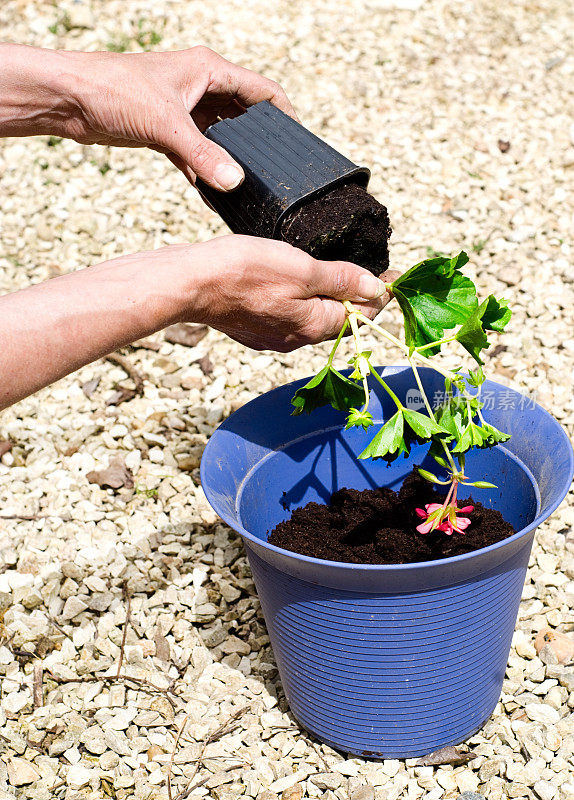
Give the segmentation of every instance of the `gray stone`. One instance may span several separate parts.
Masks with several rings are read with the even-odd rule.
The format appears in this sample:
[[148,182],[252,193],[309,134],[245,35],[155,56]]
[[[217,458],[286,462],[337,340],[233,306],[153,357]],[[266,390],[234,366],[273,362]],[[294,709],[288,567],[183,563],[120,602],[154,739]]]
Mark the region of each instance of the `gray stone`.
[[212,648],[218,646],[227,639],[228,633],[221,622],[221,620],[217,620],[215,624],[211,628],[202,630],[201,632],[201,636],[206,646]]
[[349,800],[375,800],[375,789],[371,786],[367,785],[363,785],[355,789],[351,792],[349,796]]
[[92,726],[83,731],[80,737],[80,741],[90,753],[97,755],[102,755],[107,750],[107,746],[102,729],[98,726]]
[[71,596],[66,601],[61,615],[62,621],[70,621],[88,608],[87,604],[85,603],[76,596]]
[[83,569],[73,562],[69,561],[62,563],[61,568],[63,575],[68,578],[78,581],[83,580],[85,573],[84,569]]
[[88,606],[92,611],[102,612],[108,609],[114,598],[113,594],[109,592],[98,592],[88,596]]
[[558,679],[559,683],[563,686],[570,692],[574,692],[574,670],[571,668],[558,665],[556,666],[547,667],[547,672],[548,676]]
[[339,774],[335,773],[321,772],[323,773],[318,773],[309,777],[309,781],[316,785],[319,788],[323,790],[334,790],[338,788],[342,785],[344,778]]

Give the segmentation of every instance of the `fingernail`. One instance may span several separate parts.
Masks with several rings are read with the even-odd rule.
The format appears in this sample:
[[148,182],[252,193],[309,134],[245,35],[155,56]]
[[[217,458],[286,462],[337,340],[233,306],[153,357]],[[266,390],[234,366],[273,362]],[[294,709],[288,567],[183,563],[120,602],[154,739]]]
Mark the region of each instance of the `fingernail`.
[[214,172],[214,178],[216,183],[225,191],[230,191],[238,187],[242,182],[244,178],[244,173],[240,168],[232,164],[218,164]]
[[368,300],[374,299],[382,296],[386,291],[385,283],[374,276],[369,274],[370,275],[363,275],[359,280],[358,291],[360,296],[365,299]]

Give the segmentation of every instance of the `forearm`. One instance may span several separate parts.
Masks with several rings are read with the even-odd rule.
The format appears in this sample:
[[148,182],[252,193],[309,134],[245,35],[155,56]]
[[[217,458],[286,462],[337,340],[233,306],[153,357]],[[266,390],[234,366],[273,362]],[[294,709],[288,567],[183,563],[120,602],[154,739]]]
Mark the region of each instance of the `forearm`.
[[157,264],[149,263],[149,254],[144,253],[136,256],[127,256],[48,281],[0,298],[0,408],[4,408],[121,346],[158,330],[181,318],[182,296],[186,295],[187,303],[193,304],[193,290],[187,292],[170,280],[169,266],[162,276]]
[[82,54],[48,50],[16,44],[0,43],[0,136],[22,136],[46,134],[67,135],[79,112],[74,98],[75,92],[82,80],[76,62]]

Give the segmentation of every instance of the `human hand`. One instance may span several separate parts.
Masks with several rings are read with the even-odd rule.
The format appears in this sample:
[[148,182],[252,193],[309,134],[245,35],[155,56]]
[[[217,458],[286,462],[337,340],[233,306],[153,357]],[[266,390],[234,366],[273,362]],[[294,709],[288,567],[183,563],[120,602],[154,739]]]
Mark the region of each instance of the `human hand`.
[[[225,333],[235,340],[256,350],[269,349],[284,352],[335,337],[343,325],[346,313],[341,300],[350,299],[371,319],[391,300],[383,282],[364,269],[348,262],[316,260],[302,251],[283,242],[239,235],[227,235],[202,244],[192,245],[175,245],[150,255],[162,260],[172,286],[183,280],[181,295],[185,299],[179,318],[183,321],[203,322]],[[382,278],[392,280],[395,273],[387,272]]]
[[31,287],[0,297],[0,340],[7,343],[0,351],[0,373],[12,376],[0,386],[0,410],[86,364],[125,345],[179,321],[205,322],[253,349],[272,349],[284,352],[338,335],[346,314],[341,300],[349,299],[372,319],[389,299],[384,283],[362,268],[349,263],[319,261],[286,243],[230,234],[203,244],[175,245],[154,251],[132,254],[54,278]]
[[266,99],[288,114],[295,116],[293,107],[279,84],[254,72],[231,63],[208,48],[199,46],[187,50],[161,53],[64,53],[76,79],[73,90],[75,111],[66,124],[66,135],[82,143],[137,147],[146,146],[163,153],[181,170],[192,184],[197,176],[216,189],[228,191],[237,187],[244,177],[243,170],[225,150],[203,136],[203,131],[220,117],[234,117],[244,112],[247,107]]

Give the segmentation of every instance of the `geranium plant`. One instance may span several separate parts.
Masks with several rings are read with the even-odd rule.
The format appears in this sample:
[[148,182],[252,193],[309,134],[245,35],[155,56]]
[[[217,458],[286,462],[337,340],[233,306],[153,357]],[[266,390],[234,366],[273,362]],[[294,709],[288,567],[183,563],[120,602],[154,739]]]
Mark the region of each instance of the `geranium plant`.
[[[448,534],[464,531],[470,523],[471,506],[459,508],[457,504],[458,485],[495,489],[493,484],[483,480],[470,479],[465,472],[465,455],[471,448],[489,448],[511,437],[485,421],[482,414],[481,387],[485,379],[481,353],[490,346],[486,333],[502,331],[512,315],[505,301],[490,295],[480,303],[475,285],[460,269],[469,261],[465,252],[453,257],[433,257],[415,265],[386,287],[398,301],[404,320],[405,342],[367,317],[350,302],[344,301],[347,317],[323,369],[295,394],[292,400],[295,414],[310,413],[317,408],[328,404],[347,415],[346,428],[361,427],[366,431],[374,424],[369,409],[370,391],[367,380],[371,375],[392,399],[397,409],[369,442],[359,457],[392,461],[402,453],[408,457],[413,442],[430,444],[429,454],[447,474],[445,480],[419,467],[419,474],[431,483],[449,486],[443,504],[432,503],[416,511],[422,521],[416,528],[421,534],[440,529]],[[427,414],[406,407],[371,364],[371,351],[364,349],[359,328],[360,322],[403,351],[412,369]],[[463,375],[459,368],[447,369],[433,359],[443,347],[458,342],[476,362],[476,368]],[[418,372],[419,365],[431,367],[444,377],[444,402],[433,408],[426,394]],[[333,367],[334,358],[344,335],[350,328],[355,353],[348,362],[354,369],[348,378]]]

